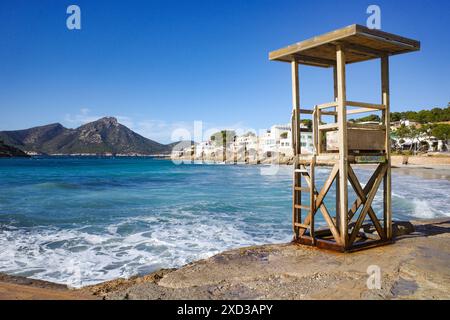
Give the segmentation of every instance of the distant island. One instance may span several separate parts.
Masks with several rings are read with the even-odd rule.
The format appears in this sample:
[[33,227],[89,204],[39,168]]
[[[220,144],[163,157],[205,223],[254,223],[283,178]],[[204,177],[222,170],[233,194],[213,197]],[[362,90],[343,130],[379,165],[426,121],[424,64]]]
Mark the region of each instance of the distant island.
[[3,146],[0,150],[0,156],[43,155],[102,155],[111,156],[115,155],[134,156],[164,155],[169,154],[177,143],[167,144],[162,144],[142,136],[121,124],[113,117],[105,117],[96,121],[85,124],[75,129],[66,128],[58,123],[35,127],[28,129],[12,131],[0,131],[0,140]]

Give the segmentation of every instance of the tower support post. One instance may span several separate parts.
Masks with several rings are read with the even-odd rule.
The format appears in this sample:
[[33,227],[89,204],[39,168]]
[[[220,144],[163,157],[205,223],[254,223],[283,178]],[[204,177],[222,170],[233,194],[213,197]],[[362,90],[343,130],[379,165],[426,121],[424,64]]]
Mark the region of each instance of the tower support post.
[[348,244],[348,183],[348,159],[347,136],[346,87],[346,65],[344,48],[339,44],[336,48],[336,53],[337,85],[337,100],[338,126],[339,162],[339,178],[338,182],[339,186],[339,212],[336,213],[339,215],[339,230],[341,239],[341,243],[344,248],[347,248]]
[[383,180],[384,206],[383,210],[384,228],[386,234],[386,238],[390,240],[392,239],[392,216],[391,193],[391,159],[390,152],[391,148],[390,133],[390,101],[389,78],[389,57],[386,55],[381,58],[381,77],[382,99],[382,103],[385,108],[383,111],[383,122],[386,131],[385,144],[386,161],[387,169]]
[[301,187],[301,175],[297,171],[300,167],[297,157],[301,152],[300,133],[299,122],[300,124],[300,102],[298,65],[298,61],[292,61],[291,64],[292,90],[292,125],[291,123],[292,144],[294,159],[293,182],[293,201],[292,205],[294,238],[297,239],[299,235],[299,228],[295,225],[301,221],[301,209],[295,206],[301,205],[301,192],[297,188]]

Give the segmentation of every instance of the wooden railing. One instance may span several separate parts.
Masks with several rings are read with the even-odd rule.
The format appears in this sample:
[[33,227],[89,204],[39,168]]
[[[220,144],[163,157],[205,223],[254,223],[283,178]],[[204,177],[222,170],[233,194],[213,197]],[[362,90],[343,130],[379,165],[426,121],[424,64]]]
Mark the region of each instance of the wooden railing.
[[[322,153],[322,138],[325,131],[334,131],[339,130],[339,124],[336,122],[326,124],[322,124],[322,116],[335,116],[335,120],[338,113],[337,111],[338,101],[330,102],[317,105],[312,109],[300,109],[300,114],[305,114],[312,115],[313,139],[313,143],[315,151],[314,154],[318,155]],[[349,107],[360,107],[356,109],[347,109],[345,114],[349,115],[386,110],[386,106],[382,104],[378,104],[352,101],[346,101],[345,105]],[[347,128],[354,128],[372,130],[386,130],[386,126],[377,124],[366,124],[347,122]],[[334,109],[335,110],[329,110],[327,109]]]

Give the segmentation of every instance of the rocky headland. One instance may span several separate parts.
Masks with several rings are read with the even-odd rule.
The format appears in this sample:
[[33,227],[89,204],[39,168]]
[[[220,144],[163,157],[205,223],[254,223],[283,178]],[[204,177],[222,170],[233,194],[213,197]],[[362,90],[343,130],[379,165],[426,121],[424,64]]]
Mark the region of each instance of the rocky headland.
[[0,158],[20,157],[30,157],[26,153],[19,149],[9,145],[7,145],[2,141],[0,139]]

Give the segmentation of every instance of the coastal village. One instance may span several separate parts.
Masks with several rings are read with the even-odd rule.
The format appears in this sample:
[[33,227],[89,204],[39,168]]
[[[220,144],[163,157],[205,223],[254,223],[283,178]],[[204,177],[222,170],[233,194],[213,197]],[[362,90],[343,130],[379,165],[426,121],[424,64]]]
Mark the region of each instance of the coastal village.
[[[270,163],[274,161],[281,163],[291,164],[293,159],[292,138],[291,124],[277,124],[272,126],[263,133],[258,135],[253,132],[248,132],[241,135],[236,135],[234,130],[224,130],[212,135],[208,140],[199,142],[184,142],[175,146],[170,157],[175,160],[182,160],[212,162],[260,163]],[[399,155],[412,155],[419,154],[440,155],[444,156],[448,154],[450,139],[450,121],[442,121],[423,123],[410,119],[402,118],[391,122],[391,146],[393,151]],[[314,150],[312,129],[310,120],[304,120],[301,124],[301,145],[302,153],[311,154]],[[371,116],[353,121],[363,125],[377,125],[381,123],[378,116]],[[435,113],[449,114],[450,106],[442,109],[437,108],[433,109]],[[416,113],[431,112],[427,110],[423,110]],[[394,119],[399,117],[394,114]],[[447,119],[446,115],[441,118]]]

